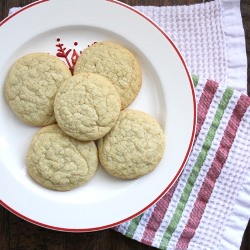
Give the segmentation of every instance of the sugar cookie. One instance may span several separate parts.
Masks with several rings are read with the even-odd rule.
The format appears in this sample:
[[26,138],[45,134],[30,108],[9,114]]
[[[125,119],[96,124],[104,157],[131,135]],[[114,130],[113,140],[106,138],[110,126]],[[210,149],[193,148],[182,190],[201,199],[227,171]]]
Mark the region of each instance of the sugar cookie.
[[33,179],[41,185],[47,188],[62,191],[70,190],[83,184],[90,180],[94,175],[98,166],[98,158],[96,145],[93,141],[87,142],[82,142],[68,136],[55,124],[54,125],[50,125],[43,128],[38,131],[33,138],[27,154],[26,161],[29,174]]
[[119,115],[121,106],[120,97],[115,88],[106,77],[92,73],[82,73],[73,76],[67,80],[65,82],[59,89],[56,95],[54,105],[54,110],[56,119],[59,126],[66,134],[82,141],[95,140],[100,138],[107,134],[113,126]]
[[59,87],[63,81],[71,77],[71,73],[63,61],[58,58],[46,53],[32,53],[19,58],[12,66],[7,76],[5,83],[5,94],[7,101],[17,117],[27,124],[35,126],[43,126],[55,123],[55,119],[53,109],[53,104],[55,95]]
[[107,77],[113,84],[116,88],[121,98],[121,108],[123,109],[133,102],[133,101],[138,94],[141,87],[142,81],[142,75],[139,63],[133,54],[126,48],[119,44],[112,42],[98,42],[85,49],[79,57],[75,66],[74,73],[75,74],[82,72],[91,72],[100,74]]
[[110,174],[118,178],[125,179],[132,179],[140,177],[154,170],[160,161],[163,155],[165,146],[165,139],[163,131],[157,121],[149,115],[143,112],[135,110],[131,110],[127,110],[121,111],[120,115],[115,125],[106,136],[98,141],[98,149],[100,162],[104,169]]

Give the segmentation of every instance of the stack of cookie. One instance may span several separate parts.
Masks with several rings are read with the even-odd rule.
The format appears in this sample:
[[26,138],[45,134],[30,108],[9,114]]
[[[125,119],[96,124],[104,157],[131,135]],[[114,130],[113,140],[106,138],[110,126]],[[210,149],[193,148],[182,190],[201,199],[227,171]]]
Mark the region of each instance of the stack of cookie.
[[44,53],[28,54],[17,60],[9,71],[5,84],[5,96],[10,106],[19,119],[30,125],[43,127],[37,132],[33,138],[27,154],[26,160],[28,171],[35,181],[47,188],[62,191],[69,190],[82,185],[94,176],[98,168],[99,161],[104,169],[113,176],[123,179],[131,179],[138,178],[152,171],[157,166],[163,155],[165,144],[165,140],[163,132],[157,121],[146,113],[137,110],[127,109],[139,93],[142,82],[142,75],[138,61],[128,49],[116,43],[110,42],[98,42],[84,50],[76,63],[73,76],[65,64],[57,57]]

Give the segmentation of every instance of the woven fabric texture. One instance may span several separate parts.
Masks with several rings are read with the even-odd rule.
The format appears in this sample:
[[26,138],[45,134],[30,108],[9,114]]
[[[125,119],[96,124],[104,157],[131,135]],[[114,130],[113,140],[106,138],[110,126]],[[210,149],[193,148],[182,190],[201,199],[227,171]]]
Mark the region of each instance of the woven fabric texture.
[[202,4],[198,4],[187,6],[164,6],[160,7],[152,6],[136,6],[135,8],[143,13],[150,18],[164,30],[175,43],[183,56],[191,73],[214,80],[220,83],[231,87],[243,93],[247,93],[247,63],[245,42],[245,38],[240,9],[240,1],[216,0]]
[[175,43],[182,54],[186,62],[191,73],[214,80],[222,84],[226,82],[227,70],[227,62],[224,48],[225,48],[224,36],[221,23],[221,10],[219,2],[215,1],[216,2],[208,2],[204,4],[198,4],[187,6],[166,6],[158,7],[148,6],[150,7],[142,6],[135,7],[149,17],[163,29]]
[[162,199],[140,216],[118,226],[114,229],[125,235],[146,244],[154,246],[161,249],[219,249],[220,244],[226,223],[231,213],[236,199],[244,183],[246,174],[249,170],[250,135],[248,132],[250,128],[250,98],[231,88],[221,85],[214,81],[208,80],[208,81],[201,78],[196,87],[196,92],[198,104],[198,112],[196,136],[192,151],[187,163],[179,179],[172,187]]

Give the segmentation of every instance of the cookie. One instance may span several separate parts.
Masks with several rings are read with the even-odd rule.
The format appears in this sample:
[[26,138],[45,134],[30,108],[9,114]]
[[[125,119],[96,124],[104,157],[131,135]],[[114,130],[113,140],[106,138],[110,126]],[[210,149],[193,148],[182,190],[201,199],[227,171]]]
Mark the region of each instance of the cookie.
[[56,120],[60,128],[67,134],[79,140],[85,141],[98,139],[102,137],[110,131],[118,117],[120,112],[121,104],[120,97],[112,83],[105,77],[94,73],[82,73],[73,76],[67,80],[65,82],[59,89],[56,95],[54,105],[54,109]]
[[94,175],[98,167],[98,157],[96,145],[93,141],[87,142],[82,142],[68,136],[55,124],[40,129],[34,136],[27,154],[26,161],[29,174],[39,184],[49,189],[64,191],[72,189],[82,185],[91,179]]
[[74,69],[74,74],[77,74],[81,72],[91,72],[100,74],[107,77],[113,84],[116,88],[121,98],[121,108],[123,109],[133,102],[133,101],[138,94],[141,87],[142,81],[142,75],[139,63],[133,54],[126,48],[119,44],[112,42],[98,42],[85,49],[78,59]]
[[46,53],[32,53],[19,58],[13,65],[8,74],[5,83],[5,95],[8,103],[18,118],[27,124],[35,126],[44,126],[55,123],[55,119],[53,109],[54,98],[57,91],[62,82],[72,76],[71,73],[63,61],[56,57]]
[[147,174],[155,169],[163,156],[165,145],[165,139],[163,131],[157,121],[148,114],[141,111],[126,109],[128,110],[121,111],[120,115],[115,125],[105,137],[98,140],[98,145],[99,159],[104,169],[113,176],[123,179],[135,179]]

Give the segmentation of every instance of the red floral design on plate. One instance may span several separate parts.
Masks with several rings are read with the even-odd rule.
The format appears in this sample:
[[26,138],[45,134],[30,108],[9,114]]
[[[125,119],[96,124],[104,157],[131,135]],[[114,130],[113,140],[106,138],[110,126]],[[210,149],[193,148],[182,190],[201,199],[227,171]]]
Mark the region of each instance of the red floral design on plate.
[[[74,67],[79,56],[80,53],[81,55],[81,51],[78,53],[75,48],[71,49],[67,49],[64,45],[65,44],[61,43],[61,39],[59,38],[57,38],[57,42],[56,46],[57,48],[57,52],[56,56],[64,59],[66,62],[72,74],[73,74],[74,68]],[[74,42],[74,44],[72,45],[77,46],[78,44],[78,42]]]

